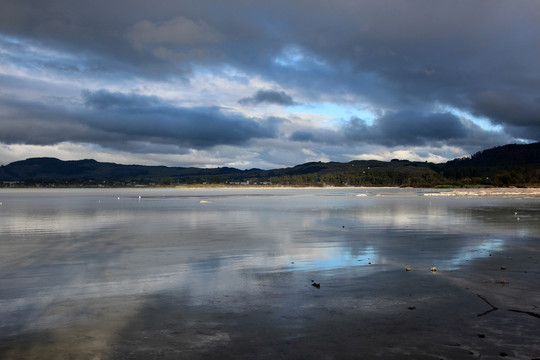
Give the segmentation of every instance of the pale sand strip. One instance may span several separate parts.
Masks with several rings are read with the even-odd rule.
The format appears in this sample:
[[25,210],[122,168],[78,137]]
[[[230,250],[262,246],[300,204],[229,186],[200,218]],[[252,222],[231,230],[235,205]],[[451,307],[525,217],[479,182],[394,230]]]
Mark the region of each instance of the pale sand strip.
[[540,188],[498,188],[494,189],[474,189],[458,190],[438,192],[428,193],[422,194],[425,196],[460,196],[464,197],[479,196],[487,196],[518,197],[540,197]]

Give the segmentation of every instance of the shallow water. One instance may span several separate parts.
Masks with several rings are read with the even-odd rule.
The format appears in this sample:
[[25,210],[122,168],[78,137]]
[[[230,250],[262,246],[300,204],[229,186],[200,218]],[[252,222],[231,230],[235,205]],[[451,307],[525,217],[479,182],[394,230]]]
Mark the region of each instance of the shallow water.
[[[107,299],[128,298],[117,328],[123,327],[150,297],[174,297],[187,307],[212,306],[213,312],[241,311],[243,298],[246,306],[296,306],[298,298],[272,297],[273,288],[277,294],[293,289],[310,289],[311,281],[320,281],[324,286],[335,279],[352,276],[374,282],[380,282],[380,275],[409,267],[416,271],[426,271],[435,265],[439,273],[460,271],[514,247],[527,246],[537,251],[540,247],[540,201],[536,198],[511,197],[455,198],[422,196],[426,189],[319,189],[162,189],[0,190],[0,339],[38,332],[65,329],[107,315],[114,307]],[[364,308],[368,312],[395,302],[395,279],[388,279],[386,294],[369,300]],[[236,306],[222,299],[235,296]],[[102,304],[100,312],[96,312],[95,305]],[[373,282],[362,286],[379,286]]]

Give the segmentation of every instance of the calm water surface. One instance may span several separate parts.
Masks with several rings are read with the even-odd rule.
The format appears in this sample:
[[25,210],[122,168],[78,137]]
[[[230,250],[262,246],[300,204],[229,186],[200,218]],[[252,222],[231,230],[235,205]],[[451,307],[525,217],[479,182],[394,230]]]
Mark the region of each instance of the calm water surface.
[[252,294],[260,291],[268,276],[274,276],[282,282],[311,281],[314,275],[321,281],[333,271],[354,270],[356,274],[364,275],[404,268],[425,269],[435,266],[440,270],[457,270],[473,261],[487,257],[507,247],[540,238],[540,203],[538,199],[489,197],[479,198],[438,198],[421,196],[426,190],[370,189],[148,189],[14,190],[0,190],[0,332],[2,336],[58,326],[73,321],[74,311],[47,316],[47,309],[56,302],[81,299],[101,299],[107,297],[189,294],[192,303],[203,303],[217,294],[236,293]]

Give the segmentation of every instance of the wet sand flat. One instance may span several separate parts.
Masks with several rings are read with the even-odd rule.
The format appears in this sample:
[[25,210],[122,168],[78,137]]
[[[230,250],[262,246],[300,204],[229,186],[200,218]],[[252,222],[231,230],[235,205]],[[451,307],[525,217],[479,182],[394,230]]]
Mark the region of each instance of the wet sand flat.
[[0,359],[312,359],[427,359],[500,358],[531,359],[540,357],[540,239],[539,225],[540,205],[536,199],[494,197],[481,201],[463,198],[431,198],[408,192],[403,196],[357,196],[356,192],[332,190],[299,200],[297,190],[243,193],[220,189],[157,193],[122,192],[42,193],[3,195],[0,279]]

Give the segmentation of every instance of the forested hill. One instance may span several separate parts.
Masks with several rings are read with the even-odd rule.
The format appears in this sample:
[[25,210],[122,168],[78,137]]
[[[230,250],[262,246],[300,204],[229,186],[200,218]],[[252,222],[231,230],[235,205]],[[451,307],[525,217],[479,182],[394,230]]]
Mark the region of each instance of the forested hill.
[[244,171],[228,167],[211,169],[157,166],[129,165],[123,165],[112,163],[104,163],[91,160],[64,161],[54,158],[32,158],[15,162],[0,167],[0,180],[7,181],[33,180],[40,181],[59,181],[63,180],[82,181],[94,180],[98,181],[105,180],[109,181],[118,180],[127,181],[127,180],[148,182],[173,177],[197,180],[225,174],[230,175],[244,173]]
[[312,186],[414,186],[421,187],[444,186],[540,186],[540,143],[522,145],[507,145],[481,151],[469,157],[438,164],[425,162],[415,162],[395,159],[389,162],[370,160],[357,160],[346,163],[332,162],[313,162],[286,168],[267,170],[256,169],[242,170],[227,167],[207,169],[189,167],[180,167],[125,165],[98,162],[94,160],[63,161],[55,158],[33,158],[16,162],[0,167],[0,186],[125,186],[159,184],[165,185],[198,183],[225,184],[262,184]]
[[473,166],[484,167],[513,168],[517,166],[540,166],[540,142],[525,145],[511,144],[497,147],[490,149],[481,151],[468,158],[457,159],[447,162],[445,166],[446,168],[457,167],[469,167]]
[[[443,173],[445,177],[453,179],[461,179],[465,178],[503,176],[507,178],[505,182],[516,182],[521,178],[537,175],[540,168],[540,142],[524,145],[510,144],[478,152],[469,158],[455,159],[446,163],[444,166]],[[514,179],[507,179],[509,177]]]

